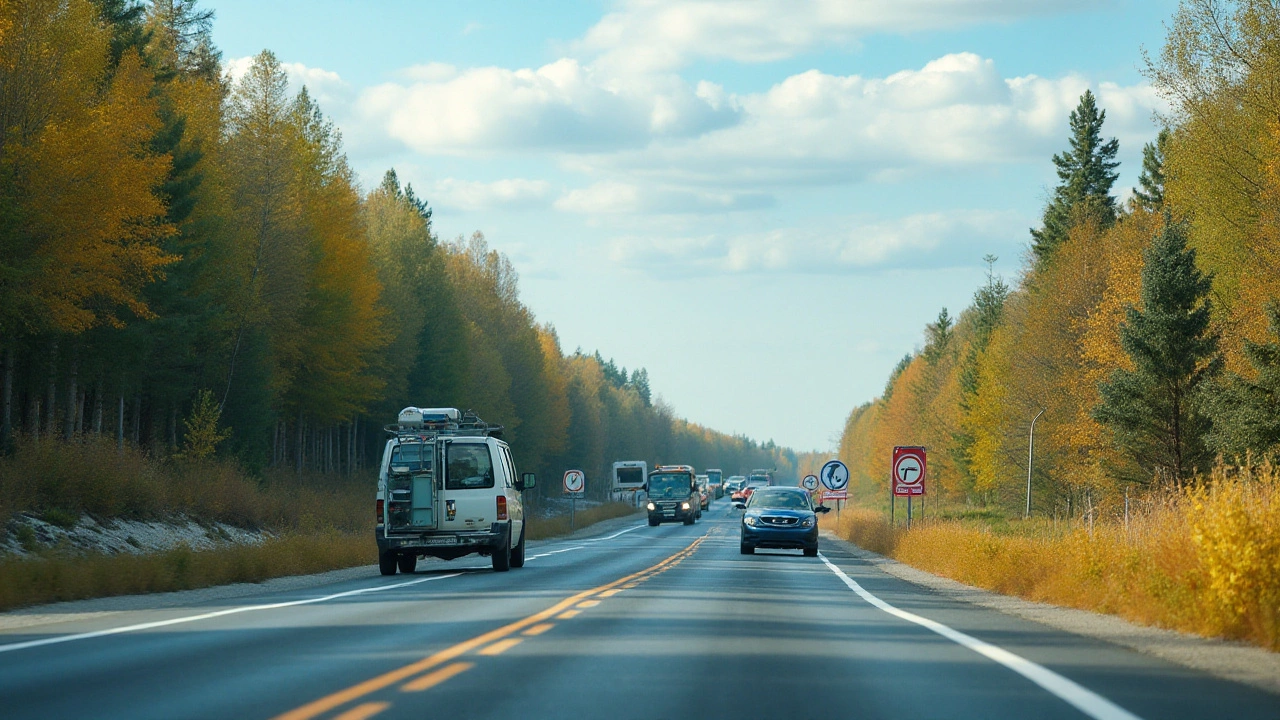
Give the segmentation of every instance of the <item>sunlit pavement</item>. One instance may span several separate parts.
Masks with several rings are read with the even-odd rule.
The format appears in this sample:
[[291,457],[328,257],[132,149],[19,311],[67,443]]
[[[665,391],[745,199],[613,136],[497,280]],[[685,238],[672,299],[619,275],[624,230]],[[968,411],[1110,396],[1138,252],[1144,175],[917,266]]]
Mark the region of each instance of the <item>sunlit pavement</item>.
[[224,605],[123,613],[0,633],[0,707],[5,718],[415,718],[453,716],[473,718],[1081,718],[1276,718],[1280,699],[1119,648],[941,597],[885,574],[829,543],[822,550],[827,561],[784,551],[739,555],[737,513],[719,500],[697,525],[631,526],[601,537],[545,544],[532,553],[527,567],[499,575],[477,556],[430,566],[430,572],[363,579],[287,594],[237,599]]

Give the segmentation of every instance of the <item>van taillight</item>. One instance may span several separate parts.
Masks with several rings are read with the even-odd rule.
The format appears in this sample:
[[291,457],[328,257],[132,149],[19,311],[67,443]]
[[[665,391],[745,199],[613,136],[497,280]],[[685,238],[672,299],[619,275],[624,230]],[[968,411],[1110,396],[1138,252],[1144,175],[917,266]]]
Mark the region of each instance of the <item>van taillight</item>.
[[499,495],[496,499],[497,521],[508,520],[507,497]]
[[376,510],[377,524],[384,524],[384,500],[380,498],[376,502]]

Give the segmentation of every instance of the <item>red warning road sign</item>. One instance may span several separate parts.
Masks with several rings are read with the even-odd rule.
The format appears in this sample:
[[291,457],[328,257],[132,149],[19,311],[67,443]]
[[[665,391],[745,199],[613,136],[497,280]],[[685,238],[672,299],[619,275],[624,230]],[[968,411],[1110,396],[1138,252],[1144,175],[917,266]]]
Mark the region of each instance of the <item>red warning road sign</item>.
[[893,449],[892,471],[893,495],[898,496],[921,496],[925,495],[927,471],[926,456],[926,451],[925,447],[899,446]]

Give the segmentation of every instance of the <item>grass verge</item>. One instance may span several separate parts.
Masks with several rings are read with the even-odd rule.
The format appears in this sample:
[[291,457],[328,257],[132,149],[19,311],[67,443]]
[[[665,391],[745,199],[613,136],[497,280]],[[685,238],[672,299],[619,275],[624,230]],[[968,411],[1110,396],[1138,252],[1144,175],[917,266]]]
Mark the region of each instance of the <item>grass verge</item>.
[[1070,526],[1040,520],[991,523],[969,520],[941,520],[918,523],[909,531],[890,527],[881,513],[851,507],[838,518],[826,516],[823,523],[854,544],[936,574],[989,590],[1055,604],[1117,615],[1136,622],[1211,636],[1242,640],[1273,650],[1280,650],[1280,471],[1267,464],[1257,469],[1218,468],[1203,484],[1185,491],[1146,497],[1126,524],[1121,517]]
[[[628,503],[618,502],[610,502],[576,511],[574,519],[574,530],[579,530],[591,525],[607,520],[639,513],[639,509]],[[532,540],[539,540],[570,535],[570,518],[566,513],[548,518],[540,518],[530,517],[526,538]]]
[[182,548],[156,554],[130,555],[47,556],[25,559],[9,558],[0,560],[0,610],[53,602],[122,595],[183,590],[233,583],[258,582],[277,577],[313,573],[375,563],[376,549],[367,531],[357,534],[329,532],[284,537],[256,546],[235,546],[200,552]]

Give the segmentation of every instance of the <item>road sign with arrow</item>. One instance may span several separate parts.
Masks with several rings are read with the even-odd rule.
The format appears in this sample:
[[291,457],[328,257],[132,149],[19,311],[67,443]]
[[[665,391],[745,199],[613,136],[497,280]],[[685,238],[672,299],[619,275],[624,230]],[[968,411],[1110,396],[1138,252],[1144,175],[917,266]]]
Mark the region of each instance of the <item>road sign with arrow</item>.
[[893,491],[894,496],[925,496],[927,469],[925,447],[899,446],[893,449],[892,471]]

